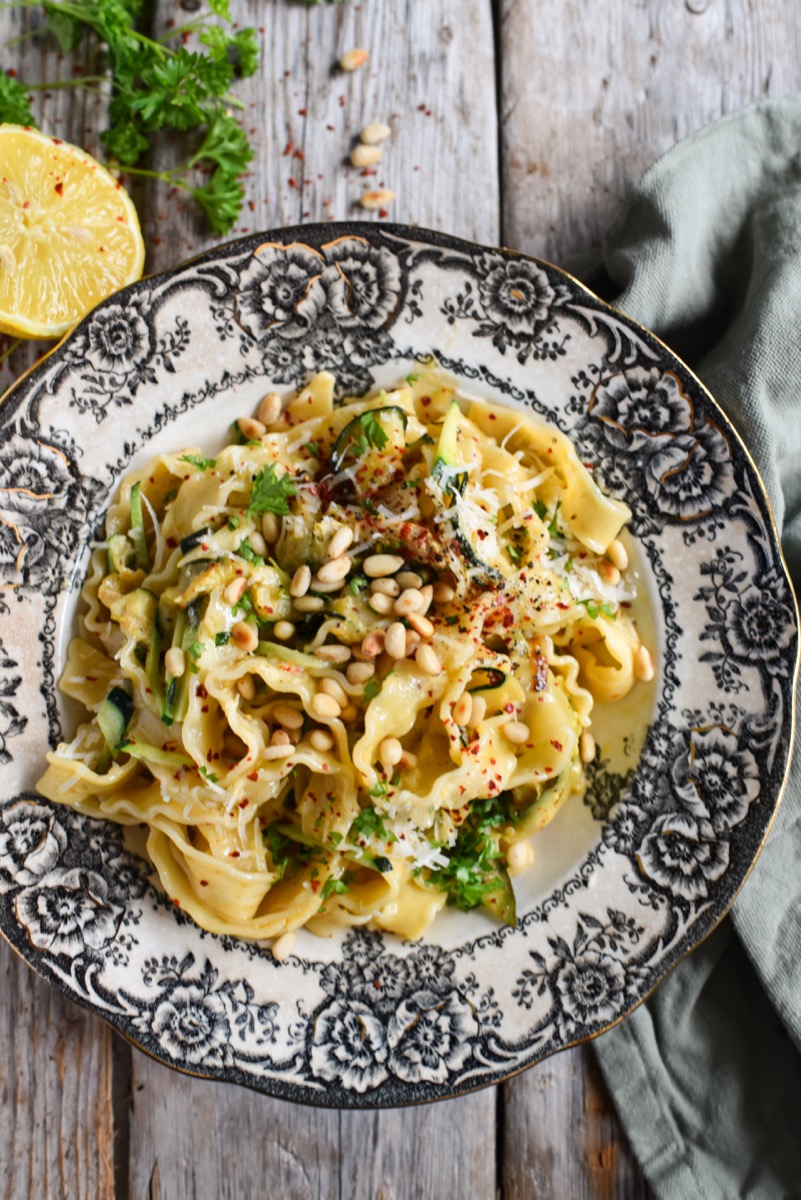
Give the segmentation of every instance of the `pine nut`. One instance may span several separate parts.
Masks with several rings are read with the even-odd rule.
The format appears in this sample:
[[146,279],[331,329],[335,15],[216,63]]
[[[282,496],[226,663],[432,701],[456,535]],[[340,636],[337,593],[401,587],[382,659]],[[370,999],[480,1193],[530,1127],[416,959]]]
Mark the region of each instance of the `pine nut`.
[[249,440],[257,439],[266,433],[266,427],[261,421],[254,418],[244,417],[237,420],[237,426],[244,437]]
[[383,652],[385,635],[383,630],[374,630],[363,639],[361,646],[361,650],[366,659],[375,659]]
[[282,745],[285,746],[292,745],[288,733],[282,729],[278,729],[273,732],[270,744],[274,746]]
[[268,512],[263,515],[262,520],[262,532],[266,542],[269,544],[273,544],[278,541],[281,531],[281,525],[278,517],[274,514]]
[[281,414],[283,406],[280,395],[276,392],[269,392],[261,401],[259,405],[257,414],[258,420],[266,426],[270,426],[276,422]]
[[384,767],[390,768],[396,765],[400,762],[403,752],[403,748],[400,740],[395,737],[387,737],[382,740],[378,748],[378,754],[379,760]]
[[351,652],[350,647],[336,643],[321,645],[315,649],[316,656],[327,662],[341,664],[348,662],[351,657]]
[[231,630],[231,639],[239,649],[247,652],[251,652],[255,650],[258,644],[258,635],[253,626],[245,622],[240,621],[234,624]]
[[401,616],[408,616],[413,612],[421,612],[424,605],[424,600],[421,591],[417,589],[405,589],[398,597],[395,601],[394,608],[395,613]]
[[304,613],[317,612],[321,611],[324,607],[325,602],[321,597],[308,595],[304,595],[294,599],[294,608],[299,612]]
[[362,67],[369,60],[369,53],[366,49],[360,48],[355,48],[343,54],[339,61],[339,65],[342,70],[348,72],[352,72]]
[[406,630],[403,624],[397,621],[390,624],[385,635],[385,650],[394,659],[399,660],[406,657]]
[[325,753],[333,748],[335,740],[332,734],[326,730],[316,729],[309,734],[309,741],[313,749],[317,750],[318,752]]
[[467,726],[469,722],[473,706],[473,696],[468,692],[463,692],[452,708],[452,716],[457,725],[462,726]]
[[392,191],[388,189],[380,189],[363,192],[360,198],[360,203],[363,208],[370,210],[374,210],[384,208],[395,200],[396,194]]
[[441,672],[442,668],[439,658],[433,648],[428,644],[423,644],[417,648],[415,655],[415,661],[424,674],[433,676],[437,675]]
[[274,637],[281,641],[286,641],[292,638],[296,632],[296,626],[291,622],[287,620],[279,620],[273,627],[273,631]]
[[339,683],[334,679],[329,677],[325,677],[320,680],[318,687],[318,691],[331,697],[336,701],[341,709],[348,703],[348,697],[346,693]]
[[360,141],[366,145],[375,145],[387,139],[391,136],[391,131],[390,127],[383,123],[371,122],[360,133]]
[[283,962],[288,958],[294,948],[296,937],[294,931],[289,931],[276,939],[271,948],[273,958],[278,962]]
[[326,551],[326,557],[331,560],[340,558],[348,549],[352,543],[354,538],[354,534],[353,529],[347,526],[343,526],[337,530],[330,541]]
[[405,629],[405,656],[408,657],[414,654],[421,641],[420,635],[414,629]]
[[434,627],[432,623],[428,618],[417,612],[411,612],[406,617],[409,624],[422,638],[432,638],[434,631]]
[[379,593],[389,596],[394,599],[400,595],[400,586],[396,579],[391,577],[383,577],[373,580],[370,584],[370,590],[372,594]]
[[248,536],[247,540],[253,552],[262,558],[266,556],[267,552],[267,545],[266,540],[260,532],[254,530]]
[[325,563],[318,569],[317,576],[319,581],[326,584],[344,580],[351,568],[352,563],[350,558],[347,555],[335,558]]
[[167,673],[174,678],[178,678],[182,677],[185,671],[185,656],[183,650],[179,647],[172,647],[165,653],[165,666]]
[[411,768],[417,765],[417,756],[413,753],[407,750],[404,750],[400,760],[399,765],[404,768]]
[[369,605],[374,611],[380,615],[389,615],[393,610],[393,602],[392,598],[381,593],[376,593],[371,596],[369,600]]
[[308,592],[311,581],[312,575],[311,569],[306,565],[301,565],[294,574],[290,584],[289,591],[291,596],[298,598],[302,597]]
[[421,576],[412,571],[406,570],[398,573],[397,577],[397,581],[401,588],[406,589],[414,589],[418,590],[422,588],[424,582]]
[[513,843],[506,852],[507,866],[510,874],[515,875],[527,869],[534,862],[534,851],[528,839]]
[[346,675],[349,682],[356,686],[366,683],[375,673],[375,667],[372,663],[360,662],[351,662],[346,669]]
[[243,699],[250,701],[255,697],[255,682],[253,678],[250,674],[245,674],[238,679],[236,685],[239,692]]
[[486,700],[481,695],[473,695],[471,712],[467,723],[469,727],[474,728],[478,726],[485,718],[487,709]]
[[232,606],[238,603],[248,586],[248,582],[245,576],[238,576],[227,585],[223,592],[223,599],[227,604]]
[[524,723],[520,721],[510,721],[500,727],[507,740],[514,744],[524,744],[530,739],[530,731],[528,726]]
[[379,146],[360,143],[353,147],[350,156],[350,163],[355,167],[361,168],[376,164],[382,159],[382,151]]
[[456,594],[455,589],[450,585],[444,582],[438,582],[433,585],[433,598],[436,603],[449,603],[455,598]]
[[655,671],[652,657],[647,647],[641,645],[636,652],[634,660],[634,674],[636,679],[640,681],[647,682],[653,679]]
[[272,715],[277,722],[284,727],[291,730],[301,728],[303,724],[304,720],[303,714],[296,709],[286,704],[279,703],[272,709]]
[[288,735],[290,743],[294,746],[300,743],[302,736],[302,732],[300,729],[288,730]]
[[427,585],[420,589],[420,591],[423,601],[421,612],[423,614],[427,613],[433,600],[433,585]]
[[328,594],[340,591],[345,581],[344,577],[330,582],[326,582],[320,579],[319,576],[315,576],[312,581],[311,587],[317,592]]
[[620,581],[621,575],[619,569],[610,562],[604,559],[599,562],[597,569],[599,575],[603,582],[613,586],[617,585]]
[[591,732],[585,731],[581,734],[580,741],[580,758],[583,763],[588,764],[594,760],[596,752],[596,745],[594,737]]
[[289,757],[294,752],[294,746],[291,743],[283,745],[271,745],[264,747],[262,754],[265,759],[270,760],[275,760]]
[[339,717],[341,711],[341,707],[333,697],[323,692],[317,692],[311,699],[310,706],[314,716],[320,719],[331,719]]
[[353,703],[348,703],[342,710],[340,714],[340,719],[344,722],[349,723],[355,721],[359,715],[359,711]]
[[629,564],[629,560],[627,552],[622,542],[616,538],[607,546],[606,556],[619,571],[624,572]]
[[392,575],[401,569],[404,564],[404,558],[395,555],[383,554],[369,555],[363,562],[363,572],[370,578],[377,578]]

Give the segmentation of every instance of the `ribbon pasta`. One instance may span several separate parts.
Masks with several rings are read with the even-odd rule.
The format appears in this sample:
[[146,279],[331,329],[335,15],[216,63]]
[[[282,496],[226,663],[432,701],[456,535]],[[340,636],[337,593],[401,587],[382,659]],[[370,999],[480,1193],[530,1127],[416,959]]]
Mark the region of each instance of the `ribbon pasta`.
[[323,372],[287,403],[265,397],[260,420],[240,419],[235,441],[208,459],[195,448],[161,456],[123,480],[84,584],[84,631],[70,645],[60,687],[90,714],[73,739],[52,752],[38,789],[51,800],[124,825],[147,827],[147,853],[168,895],[204,929],[252,939],[276,939],[303,925],[318,933],[361,923],[419,938],[446,902],[516,920],[511,876],[531,863],[529,840],[584,783],[584,765],[596,752],[589,729],[594,701],[620,699],[651,669],[630,615],[625,549],[617,536],[631,514],[624,504],[602,495],[565,436],[520,412],[466,396],[430,371],[395,389],[334,406],[334,378]]

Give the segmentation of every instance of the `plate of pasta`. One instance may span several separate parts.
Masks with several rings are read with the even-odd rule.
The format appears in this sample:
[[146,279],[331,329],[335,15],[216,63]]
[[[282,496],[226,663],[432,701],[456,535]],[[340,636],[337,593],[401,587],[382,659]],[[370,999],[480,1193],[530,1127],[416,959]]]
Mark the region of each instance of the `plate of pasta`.
[[432,1100],[493,1083],[620,1020],[723,917],[755,860],[779,802],[789,758],[798,649],[796,609],[763,488],[735,431],[696,378],[663,344],[554,267],[524,257],[402,227],[324,225],[246,238],[106,300],[6,396],[0,418],[0,763],[0,929],[44,977],[168,1065],[316,1105],[367,1107]]

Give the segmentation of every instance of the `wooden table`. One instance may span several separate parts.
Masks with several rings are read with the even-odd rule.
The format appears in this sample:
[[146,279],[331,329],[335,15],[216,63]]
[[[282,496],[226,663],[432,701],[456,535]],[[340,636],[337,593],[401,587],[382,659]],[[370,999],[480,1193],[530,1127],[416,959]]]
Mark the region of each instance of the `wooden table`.
[[[259,74],[238,88],[256,148],[242,221],[232,235],[309,220],[364,217],[357,200],[366,183],[396,191],[391,217],[494,245],[502,243],[556,261],[597,243],[629,187],[652,160],[692,130],[750,101],[795,92],[801,82],[801,57],[795,0],[429,0],[352,0],[313,8],[288,0],[231,0],[239,23],[258,27],[264,54]],[[422,1108],[358,1113],[315,1110],[277,1101],[239,1088],[182,1076],[151,1060],[39,980],[3,943],[0,947],[3,994],[0,1016],[0,1196],[34,1200],[181,1200],[185,1197],[246,1200],[253,1196],[450,1200],[569,1200],[647,1197],[650,1193],[623,1137],[589,1048],[565,1051],[496,1089]],[[216,243],[194,214],[160,185],[133,186],[147,242],[147,271],[160,271]],[[43,129],[98,153],[104,101],[66,87],[36,94],[36,110]],[[27,38],[1,58],[27,82],[74,79],[73,62],[92,73],[88,49],[66,59],[50,41]],[[346,161],[355,133],[369,120],[388,121],[394,132],[376,176],[366,181]],[[0,40],[34,29],[39,9],[0,11]],[[153,3],[157,31],[192,14],[196,0]],[[333,69],[342,51],[363,46],[372,54],[366,67],[350,76]],[[34,360],[41,347],[21,347],[0,367],[3,386]],[[170,162],[174,147],[164,145],[158,166]]]

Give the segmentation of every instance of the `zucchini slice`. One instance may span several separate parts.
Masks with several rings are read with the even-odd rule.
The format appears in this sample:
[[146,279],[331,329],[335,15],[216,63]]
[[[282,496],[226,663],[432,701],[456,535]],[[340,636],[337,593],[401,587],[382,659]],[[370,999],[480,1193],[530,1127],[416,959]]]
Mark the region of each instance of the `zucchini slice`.
[[136,564],[135,557],[135,549],[131,541],[125,534],[112,534],[108,541],[107,552],[107,573],[119,573],[123,571],[132,569]]
[[126,731],[134,712],[134,702],[129,693],[119,686],[114,686],[97,710],[97,721],[104,738],[105,743],[95,768],[96,774],[105,774],[119,750],[124,740]]
[[187,554],[198,547],[211,532],[209,527],[205,526],[195,532],[184,537],[180,542],[180,549],[182,554]]
[[130,498],[131,527],[130,538],[135,550],[137,567],[148,572],[150,566],[150,561],[144,526],[141,490],[141,485],[138,481],[131,489]]

